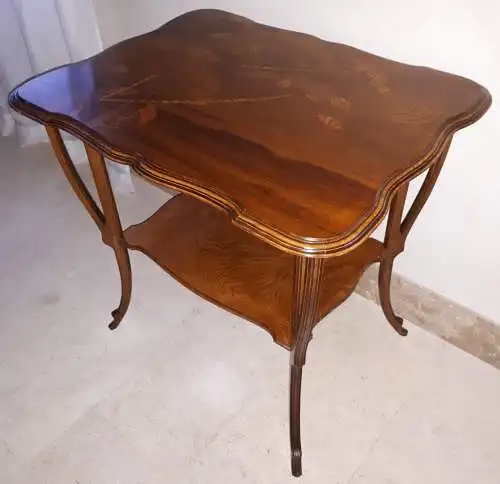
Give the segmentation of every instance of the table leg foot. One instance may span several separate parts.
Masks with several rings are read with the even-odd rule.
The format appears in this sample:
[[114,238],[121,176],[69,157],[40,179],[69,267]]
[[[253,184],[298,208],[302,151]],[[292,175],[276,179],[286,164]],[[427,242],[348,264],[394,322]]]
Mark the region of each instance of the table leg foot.
[[290,368],[290,433],[291,455],[291,466],[293,476],[297,477],[302,474],[302,458],[301,441],[300,428],[301,398],[302,366],[297,366],[292,364]]
[[111,312],[111,315],[113,319],[111,323],[110,322],[108,326],[110,330],[115,330],[120,324],[123,319],[128,308],[128,304],[127,303],[127,307],[121,308],[120,307],[116,309]]
[[403,319],[395,314],[392,305],[390,295],[390,287],[393,263],[393,259],[383,260],[380,265],[379,274],[379,289],[380,303],[387,320],[397,333],[402,336],[406,336],[408,333],[407,329],[403,327]]
[[117,328],[123,319],[128,309],[130,303],[132,286],[132,279],[130,262],[127,248],[120,246],[115,249],[116,257],[119,269],[120,275],[122,292],[119,307],[113,310],[111,314],[113,318],[112,322],[108,325],[109,329],[113,330]]
[[112,321],[108,326],[110,330],[114,330],[118,327],[120,323],[123,318],[123,316],[120,317],[120,314],[119,309],[116,309],[112,311],[111,315],[113,319]]
[[402,336],[407,336],[408,332],[408,330],[403,326],[403,322],[404,322],[402,318],[398,316],[395,316],[395,324],[390,323],[396,331],[396,332]]
[[295,477],[300,477],[302,474],[302,455],[301,451],[294,451],[293,453],[292,451],[291,463],[292,475]]

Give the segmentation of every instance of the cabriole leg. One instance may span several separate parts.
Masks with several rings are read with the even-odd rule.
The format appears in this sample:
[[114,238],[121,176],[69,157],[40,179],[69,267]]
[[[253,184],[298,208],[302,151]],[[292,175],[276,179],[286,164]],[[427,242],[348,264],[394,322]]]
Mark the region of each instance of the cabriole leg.
[[380,263],[378,282],[381,307],[388,321],[400,335],[405,336],[408,332],[403,326],[403,319],[395,314],[391,302],[390,289],[394,258],[403,251],[406,239],[413,225],[430,195],[444,163],[451,141],[451,136],[445,144],[437,160],[429,169],[425,179],[418,194],[404,219],[402,217],[409,183],[404,184],[395,195],[391,203],[384,243],[385,250]]
[[86,145],[87,153],[94,180],[101,204],[102,210],[98,206],[79,175],[73,163],[65,146],[59,130],[51,126],[47,126],[47,132],[58,161],[68,181],[79,199],[87,210],[101,232],[104,240],[113,248],[117,260],[121,281],[122,290],[120,304],[112,313],[113,321],[109,324],[110,329],[115,329],[124,317],[130,303],[132,283],[131,270],[127,247],[123,236],[123,232],[103,156],[97,151]]
[[384,313],[388,321],[400,336],[406,336],[408,332],[406,328],[403,325],[403,319],[395,314],[391,302],[390,289],[393,263],[394,257],[387,257],[382,260],[380,264],[378,281],[379,287],[379,291],[380,303]]
[[111,314],[113,318],[108,327],[113,330],[119,326],[127,311],[131,300],[132,283],[131,267],[127,248],[121,246],[115,249],[115,255],[117,260],[121,282],[121,297],[119,305]]
[[391,301],[390,288],[394,258],[403,250],[404,242],[400,228],[401,220],[408,188],[408,182],[398,190],[392,200],[387,225],[386,233],[384,242],[385,250],[380,263],[378,283],[379,283],[379,291],[380,303],[387,320],[398,333],[403,336],[407,336],[407,331],[403,326],[403,319],[395,315]]
[[91,147],[87,145],[86,150],[95,184],[103,210],[105,219],[105,224],[103,230],[103,237],[109,242],[115,253],[121,281],[121,298],[118,308],[111,313],[113,318],[108,327],[113,330],[116,329],[122,320],[126,313],[130,303],[132,287],[132,281],[131,268],[128,251],[121,224],[116,204],[103,155]]

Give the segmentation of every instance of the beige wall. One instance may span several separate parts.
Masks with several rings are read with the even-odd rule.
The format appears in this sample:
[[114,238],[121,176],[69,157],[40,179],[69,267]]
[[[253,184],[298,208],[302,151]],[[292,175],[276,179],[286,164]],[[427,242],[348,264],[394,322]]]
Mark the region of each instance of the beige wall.
[[[220,8],[242,14],[263,22],[307,32],[331,40],[343,42],[392,58],[412,63],[428,65],[470,77],[486,85],[496,98],[500,99],[500,33],[498,23],[500,8],[496,0],[423,0],[419,2],[403,2],[399,0],[251,0],[182,0],[94,0],[103,41],[107,45],[154,28],[182,12],[198,8]],[[401,274],[500,323],[500,163],[498,159],[496,140],[500,126],[500,110],[495,103],[489,114],[478,124],[458,134],[437,187],[408,241],[407,250],[399,259],[396,269]]]

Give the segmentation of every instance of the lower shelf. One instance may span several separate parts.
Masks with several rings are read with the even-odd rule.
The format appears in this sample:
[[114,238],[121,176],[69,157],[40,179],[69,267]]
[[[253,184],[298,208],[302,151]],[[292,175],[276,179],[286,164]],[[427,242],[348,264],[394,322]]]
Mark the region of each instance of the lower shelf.
[[[181,283],[194,292],[222,307],[255,323],[268,331],[277,343],[289,349],[292,343],[291,313],[294,260],[293,256],[280,251],[232,225],[226,215],[190,197],[179,195],[170,200],[148,219],[127,229],[124,234],[129,247],[145,253]],[[330,258],[326,262],[317,323],[351,294],[364,270],[372,263],[379,260],[384,246],[374,239],[369,239],[352,252],[343,256]]]

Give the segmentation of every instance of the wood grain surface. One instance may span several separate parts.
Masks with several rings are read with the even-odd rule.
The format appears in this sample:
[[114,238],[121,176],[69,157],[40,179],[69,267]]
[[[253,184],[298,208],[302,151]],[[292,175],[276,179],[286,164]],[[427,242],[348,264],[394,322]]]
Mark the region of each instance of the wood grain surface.
[[[470,80],[434,70],[397,63],[347,46],[255,23],[245,18],[218,10],[199,10],[182,15],[153,32],[122,42],[87,60],[52,70],[31,79],[12,91],[8,101],[14,109],[46,125],[55,153],[69,182],[101,232],[104,241],[115,251],[122,287],[119,306],[112,313],[111,330],[120,325],[129,305],[133,283],[128,248],[144,252],[183,284],[205,298],[267,329],[277,343],[290,350],[290,438],[293,476],[302,474],[302,451],[300,435],[300,410],[302,371],[314,325],[349,296],[364,270],[373,262],[381,262],[379,282],[381,304],[388,321],[401,335],[407,334],[400,317],[395,314],[389,297],[393,260],[403,250],[406,237],[433,188],[455,131],[481,118],[492,101],[487,90]],[[150,218],[123,231],[103,155],[126,164],[146,180],[184,192],[167,202]],[[93,198],[76,171],[59,133],[62,128],[84,141],[101,206]],[[405,218],[403,211],[409,181],[428,168],[428,176]],[[369,237],[391,206],[384,244]]]
[[[147,220],[140,224],[128,228],[124,233],[128,247],[144,252],[183,284],[203,297],[255,323],[270,332],[276,342],[290,350],[293,344],[292,307],[295,257],[278,250],[228,223],[226,216],[219,211],[190,197],[179,195],[169,201]],[[323,279],[319,299],[319,308],[314,320],[314,325],[351,294],[364,270],[372,263],[380,259],[384,245],[373,239],[368,239],[365,243],[347,255],[329,258],[325,262]]]
[[364,241],[386,214],[390,199],[398,187],[431,165],[455,131],[477,120],[488,108],[491,96],[484,88],[467,79],[426,68],[401,64],[340,44],[323,41],[311,36],[269,27],[226,12],[201,9],[181,16],[151,33],[122,42],[85,61],[58,68],[27,81],[10,94],[10,104],[16,110],[43,123],[67,130],[113,159],[131,165],[137,173],[153,181],[194,196],[226,210],[235,224],[288,253],[325,256],[345,252]]

